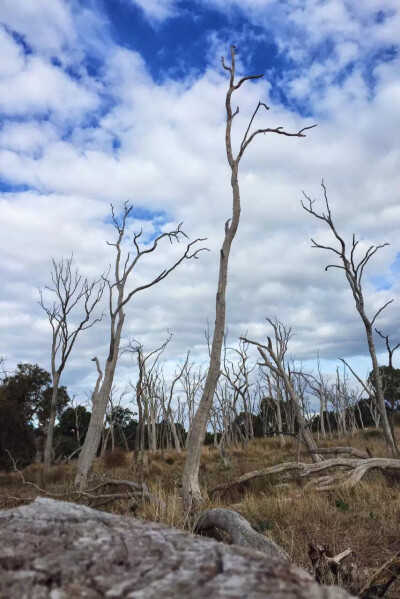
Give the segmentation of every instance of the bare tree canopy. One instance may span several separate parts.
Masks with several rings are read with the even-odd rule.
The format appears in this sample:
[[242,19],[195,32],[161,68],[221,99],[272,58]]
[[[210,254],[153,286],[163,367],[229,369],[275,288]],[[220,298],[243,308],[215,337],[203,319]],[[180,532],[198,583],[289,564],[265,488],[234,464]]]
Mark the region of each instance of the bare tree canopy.
[[319,212],[314,208],[315,200],[313,200],[303,192],[306,202],[302,201],[301,204],[305,211],[327,224],[337,242],[336,246],[325,246],[312,239],[312,247],[329,251],[336,255],[340,263],[328,264],[325,269],[336,268],[344,271],[348,283],[352,292],[356,307],[364,326],[375,379],[376,399],[377,408],[380,415],[387,448],[393,456],[398,454],[389,423],[386,410],[381,379],[373,335],[373,326],[377,318],[387,306],[391,304],[393,300],[387,302],[379,308],[371,318],[366,313],[364,296],[362,286],[362,280],[366,266],[372,257],[381,249],[388,245],[388,243],[370,246],[361,258],[356,259],[357,247],[359,242],[353,233],[350,249],[349,250],[344,239],[338,232],[333,220],[328,198],[326,187],[323,180],[321,184],[323,190],[325,211]]
[[80,453],[76,478],[76,484],[82,491],[85,486],[88,473],[91,467],[99,445],[107,405],[114,378],[115,371],[119,355],[119,351],[125,316],[124,308],[136,294],[156,285],[165,279],[186,260],[198,259],[200,252],[207,248],[197,246],[199,242],[205,241],[205,239],[197,239],[187,243],[185,249],[177,260],[149,280],[129,290],[127,288],[130,276],[139,263],[143,263],[144,258],[156,251],[162,241],[177,242],[188,237],[182,229],[182,223],[169,232],[164,232],[156,236],[154,240],[147,244],[140,244],[142,230],[133,235],[133,252],[128,251],[125,256],[123,244],[126,236],[126,228],[133,206],[125,203],[122,215],[119,219],[115,214],[113,206],[111,207],[112,219],[117,235],[116,241],[108,244],[115,248],[115,263],[108,276],[104,277],[108,292],[108,299],[110,330],[109,350],[104,370],[104,376],[100,368],[97,358],[95,358],[99,376],[95,391],[92,398],[92,414],[84,444]]
[[103,315],[93,318],[92,314],[102,298],[105,283],[101,278],[90,283],[87,278],[83,279],[77,268],[73,267],[73,256],[67,259],[62,258],[59,262],[52,260],[53,268],[51,274],[52,286],[47,286],[46,290],[54,297],[52,304],[48,305],[44,297],[43,291],[40,290],[40,304],[46,313],[52,330],[51,359],[51,369],[53,388],[50,416],[46,436],[46,443],[44,453],[44,465],[45,473],[49,472],[51,463],[54,427],[56,417],[58,392],[61,375],[79,334],[83,331],[92,327],[102,319]]

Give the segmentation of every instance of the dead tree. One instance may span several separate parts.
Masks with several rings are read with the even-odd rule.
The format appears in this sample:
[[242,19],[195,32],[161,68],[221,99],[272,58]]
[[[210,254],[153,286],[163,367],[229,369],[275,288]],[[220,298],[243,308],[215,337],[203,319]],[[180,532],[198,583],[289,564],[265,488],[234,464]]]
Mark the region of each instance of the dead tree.
[[399,451],[395,434],[394,417],[395,412],[396,394],[396,390],[394,380],[393,355],[396,350],[400,347],[400,343],[399,343],[393,347],[390,346],[389,339],[389,335],[385,335],[379,330],[375,329],[377,333],[381,338],[385,340],[385,343],[388,354],[388,365],[390,381],[389,395],[389,399],[391,406],[391,415],[390,422],[392,434],[395,446],[398,453]]
[[116,445],[116,435],[117,433],[124,443],[126,451],[129,451],[126,439],[123,433],[121,422],[121,410],[124,410],[124,404],[129,390],[125,388],[117,394],[117,389],[116,385],[113,385],[110,394],[106,410],[106,417],[104,423],[102,437],[103,435],[100,457],[104,457],[107,451],[108,451],[109,441],[111,441],[111,452],[114,452]]
[[[172,402],[177,384],[181,381],[182,377],[188,366],[190,351],[188,351],[186,358],[183,364],[175,370],[174,377],[167,393],[164,394],[164,398],[167,397],[167,401],[163,401],[163,405],[165,417],[165,421],[169,422],[174,440],[175,448],[177,453],[181,453],[181,448],[179,439],[175,423],[175,420],[172,408]],[[164,386],[165,389],[165,383]]]
[[[184,395],[186,407],[187,407],[187,421],[188,431],[185,443],[186,449],[189,444],[191,430],[194,417],[199,398],[203,391],[204,383],[206,374],[204,371],[204,364],[197,365],[193,362],[187,365],[182,376],[181,383]],[[184,424],[184,419],[181,424]]]
[[259,342],[243,338],[246,342],[256,346],[261,356],[264,361],[261,365],[265,366],[281,379],[294,407],[299,428],[299,433],[303,439],[306,446],[309,451],[314,462],[321,461],[320,455],[312,451],[317,448],[311,432],[308,426],[303,413],[301,402],[296,392],[284,365],[284,358],[291,335],[291,330],[284,327],[280,322],[267,319],[274,331],[275,341],[275,349],[270,337],[267,337],[267,345],[264,345]]
[[[145,355],[143,345],[134,339],[129,341],[128,345],[123,351],[137,356],[137,363],[139,373],[136,385],[131,384],[131,387],[135,389],[136,395],[136,402],[138,409],[138,424],[135,434],[135,442],[133,458],[133,465],[137,465],[140,452],[142,457],[142,466],[147,467],[147,460],[145,446],[145,430],[146,422],[149,425],[149,396],[154,393],[154,381],[160,378],[157,370],[158,366],[159,360],[172,338],[172,333],[169,333],[168,337],[164,343],[156,349]],[[149,440],[155,436],[155,426],[154,429],[154,436],[148,426],[150,431]]]
[[232,147],[231,131],[234,118],[239,112],[239,107],[232,109],[232,96],[246,81],[260,79],[264,75],[252,75],[244,76],[235,83],[236,67],[236,47],[232,45],[230,49],[231,59],[231,66],[227,65],[222,57],[222,66],[229,74],[229,87],[226,97],[226,122],[225,141],[228,165],[231,171],[232,202],[232,216],[225,222],[225,234],[220,253],[219,273],[216,297],[216,309],[214,330],[211,348],[209,368],[200,403],[193,422],[182,479],[182,485],[186,503],[190,505],[200,502],[202,497],[198,478],[200,463],[201,451],[205,436],[207,424],[218,380],[220,375],[221,355],[225,327],[226,313],[226,294],[229,257],[232,244],[238,229],[241,209],[239,182],[239,164],[246,150],[255,138],[261,134],[272,133],[293,137],[305,137],[304,132],[312,127],[306,127],[295,133],[288,133],[282,127],[272,128],[261,128],[250,133],[254,120],[260,109],[269,109],[265,103],[259,102],[251,118],[242,140],[236,156]]
[[126,228],[128,219],[133,207],[125,203],[121,219],[116,216],[112,206],[112,217],[114,226],[117,232],[117,239],[115,243],[109,243],[115,250],[114,276],[112,282],[108,276],[106,282],[109,294],[110,339],[109,350],[104,370],[104,377],[98,389],[97,393],[93,395],[92,413],[86,437],[79,458],[75,484],[82,490],[85,486],[88,473],[98,450],[106,408],[113,381],[118,358],[121,338],[125,317],[125,308],[134,296],[138,293],[156,285],[165,279],[179,266],[185,261],[198,258],[198,253],[206,248],[193,248],[196,244],[205,239],[197,239],[187,244],[185,249],[180,258],[149,281],[133,288],[130,292],[126,289],[130,275],[137,265],[142,263],[144,257],[154,252],[163,240],[168,240],[172,243],[186,236],[179,223],[176,229],[158,235],[151,243],[140,245],[141,231],[133,235],[133,256],[130,251],[123,257],[123,242],[126,236]]
[[[223,354],[223,367],[221,374],[225,377],[237,398],[241,399],[244,416],[245,443],[248,444],[250,439],[254,437],[253,422],[252,417],[250,389],[253,385],[250,381],[250,377],[255,367],[250,368],[248,364],[248,345],[240,340],[238,348],[230,348],[224,347]],[[228,352],[232,353],[237,359],[236,363],[231,359],[228,358]]]
[[282,411],[281,413],[283,399],[282,397],[281,382],[280,378],[271,371],[271,374],[265,372],[264,368],[260,367],[261,372],[265,374],[268,386],[269,397],[272,399],[273,395],[273,389],[275,389],[275,401],[274,403],[276,419],[276,429],[278,433],[280,445],[282,448],[284,445],[284,439],[282,425]]
[[[100,301],[104,290],[104,282],[100,279],[89,284],[88,279],[83,279],[77,268],[73,268],[73,257],[66,259],[62,258],[58,263],[53,259],[53,271],[51,272],[52,286],[46,286],[46,290],[52,294],[54,300],[51,305],[47,305],[42,291],[40,290],[40,304],[46,313],[52,330],[51,357],[52,393],[50,412],[44,452],[44,471],[46,475],[50,471],[54,428],[57,411],[58,392],[61,376],[78,336],[81,332],[91,327],[103,317],[92,319],[92,313]],[[77,324],[72,323],[76,318],[76,312],[80,313]]]
[[370,246],[361,259],[357,262],[355,254],[359,243],[353,234],[351,247],[350,251],[346,246],[344,239],[338,232],[333,222],[325,185],[322,180],[322,185],[325,202],[326,212],[317,213],[314,207],[315,200],[312,200],[303,192],[308,204],[301,202],[303,208],[310,214],[327,224],[338,243],[337,247],[321,245],[312,239],[312,247],[332,251],[338,258],[341,264],[328,264],[325,269],[335,268],[343,270],[353,295],[356,307],[364,325],[366,333],[369,351],[371,358],[375,382],[377,407],[379,411],[387,449],[393,456],[397,453],[386,410],[381,377],[378,363],[373,335],[373,327],[377,318],[382,312],[393,300],[386,302],[371,318],[367,316],[362,286],[362,279],[365,267],[378,250],[388,245],[387,243],[375,246]]

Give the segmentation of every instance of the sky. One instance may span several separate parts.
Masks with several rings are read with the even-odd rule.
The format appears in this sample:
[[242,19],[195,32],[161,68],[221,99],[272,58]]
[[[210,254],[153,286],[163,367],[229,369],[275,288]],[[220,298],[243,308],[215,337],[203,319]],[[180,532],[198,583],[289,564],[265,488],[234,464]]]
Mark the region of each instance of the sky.
[[[51,260],[72,255],[83,275],[91,280],[107,270],[114,257],[115,232],[110,217],[110,203],[119,215],[126,200],[134,205],[128,233],[143,229],[143,244],[180,223],[190,239],[206,236],[209,251],[185,263],[164,282],[135,296],[127,309],[123,345],[134,336],[149,352],[162,343],[170,330],[174,335],[165,355],[171,368],[191,350],[192,359],[203,361],[207,354],[204,331],[213,322],[220,245],[231,209],[230,175],[224,143],[227,72],[221,68],[221,54],[228,58],[231,43],[237,47],[237,74],[265,74],[262,79],[243,85],[232,102],[241,108],[234,124],[233,140],[237,147],[258,101],[266,102],[271,110],[258,116],[257,126],[283,127],[290,132],[317,123],[304,139],[273,135],[257,136],[239,167],[242,203],[240,228],[232,249],[227,300],[227,324],[231,345],[242,333],[264,342],[268,333],[265,317],[278,318],[294,331],[289,353],[311,367],[318,351],[325,371],[334,371],[339,357],[345,357],[363,377],[370,369],[365,334],[342,270],[323,270],[332,257],[311,247],[311,236],[324,245],[333,242],[328,230],[301,208],[302,190],[321,203],[321,179],[325,180],[337,228],[348,241],[354,232],[360,239],[360,256],[370,244],[389,242],[373,259],[365,273],[364,288],[368,313],[372,315],[383,303],[395,298],[376,323],[396,344],[400,339],[399,321],[400,223],[400,66],[399,49],[400,7],[396,0],[32,0],[1,0],[0,11],[0,355],[6,355],[8,369],[25,360],[50,368],[50,326],[38,302],[38,289],[50,284]],[[108,341],[108,323],[107,318],[81,336],[61,381],[80,397],[93,386],[96,378],[93,357],[105,358]],[[171,264],[184,246],[166,242],[133,274],[131,283],[134,287]],[[130,356],[123,356],[116,377],[121,383],[137,375]],[[381,363],[386,360],[382,341],[377,340]]]

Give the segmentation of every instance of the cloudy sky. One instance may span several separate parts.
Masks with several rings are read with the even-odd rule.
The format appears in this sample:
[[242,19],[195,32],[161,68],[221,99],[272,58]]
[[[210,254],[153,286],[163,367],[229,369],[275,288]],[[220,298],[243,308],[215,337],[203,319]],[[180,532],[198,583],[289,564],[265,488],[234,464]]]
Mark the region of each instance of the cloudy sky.
[[[400,203],[400,68],[399,49],[400,9],[398,0],[50,0],[2,0],[0,7],[0,253],[0,355],[7,355],[9,369],[20,361],[32,361],[49,368],[50,327],[38,302],[38,288],[50,283],[51,259],[74,254],[76,263],[89,279],[101,274],[113,259],[113,249],[105,243],[116,238],[110,219],[110,202],[118,214],[128,199],[135,207],[128,231],[143,229],[144,243],[182,221],[189,238],[206,237],[210,252],[184,265],[163,283],[134,297],[128,309],[124,337],[136,337],[150,351],[165,339],[168,329],[174,334],[166,356],[171,362],[182,358],[189,347],[197,359],[205,358],[204,329],[213,319],[219,248],[231,206],[231,193],[224,144],[224,105],[228,75],[220,66],[221,53],[228,57],[230,43],[238,47],[238,74],[265,73],[265,78],[242,87],[233,103],[240,105],[233,138],[237,144],[259,99],[269,104],[270,112],[260,116],[259,126],[284,126],[289,132],[316,123],[305,139],[259,135],[241,162],[242,221],[232,251],[227,318],[231,343],[242,333],[265,340],[265,316],[278,317],[296,333],[290,349],[297,358],[312,362],[318,350],[327,370],[333,370],[337,357],[347,357],[363,376],[368,370],[365,335],[341,270],[323,271],[330,257],[310,246],[310,236],[325,244],[331,238],[320,222],[305,213],[300,206],[302,191],[321,199],[320,180],[325,180],[338,229],[349,239],[354,231],[361,238],[360,247],[389,241],[367,270],[364,286],[369,314],[390,298],[396,298],[378,322],[381,329],[399,341]],[[92,356],[104,357],[108,339],[107,320],[81,338],[62,381],[81,394],[94,383]],[[132,277],[132,286],[168,266],[184,248],[166,243]],[[128,358],[124,360],[116,376],[122,380],[135,372]]]

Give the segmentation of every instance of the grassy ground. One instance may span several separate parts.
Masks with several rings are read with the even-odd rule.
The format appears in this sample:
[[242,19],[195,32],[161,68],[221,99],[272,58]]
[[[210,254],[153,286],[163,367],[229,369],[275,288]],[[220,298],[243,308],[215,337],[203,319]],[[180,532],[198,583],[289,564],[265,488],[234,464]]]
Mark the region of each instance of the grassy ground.
[[[277,482],[288,482],[279,477],[251,481],[240,487],[229,490],[225,496],[205,500],[203,508],[222,507],[236,510],[249,520],[256,530],[269,536],[287,551],[295,563],[311,571],[308,548],[310,542],[328,545],[335,554],[352,547],[359,569],[370,573],[379,567],[390,557],[400,551],[400,478],[395,474],[372,472],[355,489],[318,492],[302,488],[302,481],[291,482],[286,486],[275,487]],[[169,525],[190,530],[194,523],[183,512],[179,489],[184,457],[173,452],[164,455],[149,455],[149,474],[145,476],[133,471],[131,466],[132,454],[110,456],[105,460],[97,460],[94,471],[95,480],[105,474],[122,479],[145,480],[152,492],[158,494],[167,504],[167,512],[161,513],[153,505],[132,499],[118,501],[100,508],[115,513],[163,522]],[[201,467],[201,482],[204,489],[210,489],[217,485],[231,480],[247,472],[294,459],[294,446],[290,439],[282,449],[276,439],[255,440],[246,448],[231,449],[229,465],[223,465],[218,452],[213,448],[204,448]],[[23,471],[25,478],[52,493],[73,493],[74,463],[54,466],[48,478],[44,479],[41,465],[33,465]],[[0,509],[23,504],[20,498],[31,498],[39,494],[33,487],[22,486],[17,473],[0,475]],[[362,449],[369,448],[375,456],[385,457],[385,449],[380,433],[371,429],[345,439],[320,440],[319,446],[348,445]],[[310,461],[305,454],[301,461]]]

